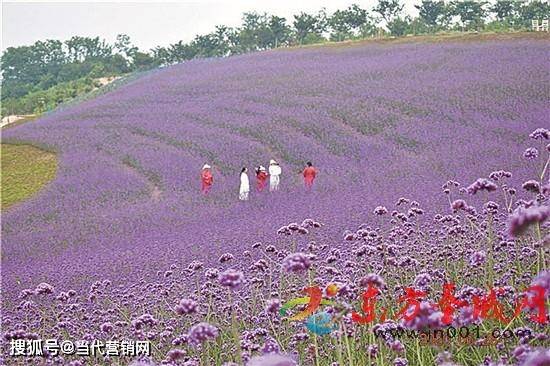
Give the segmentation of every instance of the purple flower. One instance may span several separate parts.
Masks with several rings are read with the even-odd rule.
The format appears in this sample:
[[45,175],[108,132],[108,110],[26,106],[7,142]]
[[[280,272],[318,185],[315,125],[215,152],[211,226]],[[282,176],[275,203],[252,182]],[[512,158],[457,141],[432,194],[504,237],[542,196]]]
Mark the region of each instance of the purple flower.
[[280,303],[279,299],[272,299],[268,301],[266,307],[266,312],[271,313],[276,313],[278,312],[280,307]]
[[247,366],[296,366],[298,365],[294,359],[290,357],[279,354],[264,354],[266,355],[252,357],[246,365]]
[[234,256],[230,253],[225,253],[221,256],[220,257],[218,261],[221,263],[224,263],[234,259]]
[[359,284],[361,287],[365,287],[365,288],[371,285],[379,289],[381,289],[385,287],[386,286],[385,282],[382,277],[375,273],[370,273],[363,277],[359,280]]
[[299,253],[294,253],[289,255],[283,260],[282,264],[282,268],[287,272],[299,273],[308,270],[311,265],[311,262],[309,258],[306,254],[298,252]]
[[35,292],[37,294],[52,294],[54,290],[54,287],[47,283],[41,283],[36,287]]
[[135,360],[137,361],[133,361],[129,366],[156,366],[156,364],[155,363],[151,361],[141,360]]
[[262,348],[261,351],[264,354],[268,354],[277,353],[281,350],[276,340],[271,337],[267,339]]
[[550,365],[550,348],[545,348],[547,349],[541,348],[543,349],[536,349],[531,352],[527,353],[524,357],[524,362],[520,366],[546,366]]
[[235,289],[242,285],[244,281],[244,276],[243,272],[236,270],[232,269],[228,269],[219,275],[219,282],[222,286],[232,288],[230,289]]
[[[426,301],[421,301],[419,306],[418,313],[411,319],[404,322],[404,325],[409,328],[415,330],[420,331],[428,329],[436,329],[441,327],[442,325],[441,321],[443,314],[432,306],[432,304]],[[412,314],[413,306],[406,311],[410,314]]]
[[198,303],[191,299],[183,299],[181,300],[180,300],[179,304],[175,306],[174,311],[179,315],[193,314],[197,311]]
[[382,216],[380,215],[382,215],[386,214],[388,211],[386,207],[382,206],[379,206],[374,209],[374,214]]
[[512,177],[512,173],[508,171],[500,170],[496,171],[494,171],[490,173],[489,178],[495,181],[497,181],[502,178],[508,178]]
[[101,324],[100,328],[102,332],[106,333],[110,333],[113,329],[113,324],[109,322],[104,322],[106,323]]
[[451,207],[454,211],[457,211],[461,209],[465,210],[468,206],[464,200],[460,199],[459,199],[452,202]]
[[169,362],[172,362],[181,359],[185,357],[187,353],[185,350],[181,349],[173,349],[168,352],[166,357]]
[[523,154],[523,157],[529,160],[535,159],[538,157],[539,153],[537,149],[533,147],[526,149]]
[[495,191],[497,188],[496,184],[484,178],[479,178],[473,183],[469,186],[467,187],[467,191],[468,193],[473,195],[477,193],[479,191],[484,191],[482,190],[489,192]]
[[485,262],[486,258],[486,253],[483,251],[477,251],[471,254],[469,261],[470,265],[474,267],[478,267],[482,265]]
[[550,131],[548,129],[542,128],[538,128],[532,132],[529,136],[530,138],[534,139],[538,139],[542,140],[545,139],[549,139],[550,135]]
[[398,357],[399,358],[395,358],[394,361],[393,365],[396,366],[407,366],[408,364],[408,363],[407,359]]
[[511,236],[516,236],[520,235],[530,226],[537,223],[541,224],[541,223],[545,222],[550,215],[550,206],[534,206],[527,209],[519,208],[509,217],[508,224],[508,231]]
[[218,336],[218,330],[216,327],[205,322],[203,322],[195,325],[189,329],[188,334],[188,340],[190,344],[194,345],[198,345],[204,342],[209,340],[214,339]]
[[528,181],[527,181],[522,184],[522,188],[527,191],[529,191],[535,193],[540,193],[540,183],[534,180],[530,180]]
[[419,289],[424,289],[431,284],[432,280],[431,274],[427,273],[421,273],[416,276],[416,277],[414,281],[414,286]]

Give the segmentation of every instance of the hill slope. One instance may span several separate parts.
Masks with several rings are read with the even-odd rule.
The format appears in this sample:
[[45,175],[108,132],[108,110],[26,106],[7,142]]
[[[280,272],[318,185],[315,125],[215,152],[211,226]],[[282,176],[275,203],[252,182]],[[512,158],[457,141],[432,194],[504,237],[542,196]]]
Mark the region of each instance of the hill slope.
[[[344,228],[352,227],[372,218],[372,209],[379,204],[392,205],[400,195],[416,199],[425,207],[446,207],[446,197],[436,194],[447,179],[458,178],[466,185],[498,168],[515,169],[514,185],[534,170],[518,158],[526,147],[522,136],[548,123],[550,82],[547,40],[516,39],[474,42],[383,44],[279,50],[222,59],[198,60],[159,70],[98,98],[52,114],[32,124],[18,126],[5,132],[4,139],[31,142],[58,150],[60,159],[58,176],[40,195],[3,213],[3,283],[12,298],[19,289],[41,280],[73,286],[88,286],[89,278],[110,278],[125,284],[166,266],[174,260],[210,259],[229,248],[242,248],[258,240],[266,240],[283,224],[308,217],[331,223],[324,235],[338,241]],[[266,165],[271,157],[281,161],[283,191],[275,195],[253,194],[248,204],[237,202],[239,170],[243,166]],[[314,192],[305,195],[298,172],[309,159],[321,170]],[[199,195],[199,170],[206,161],[214,166],[215,186],[210,198]]]

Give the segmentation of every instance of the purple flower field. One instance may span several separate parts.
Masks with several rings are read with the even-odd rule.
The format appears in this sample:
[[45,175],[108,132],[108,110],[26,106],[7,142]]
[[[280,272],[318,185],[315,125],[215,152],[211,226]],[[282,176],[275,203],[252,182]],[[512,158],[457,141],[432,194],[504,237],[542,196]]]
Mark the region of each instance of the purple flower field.
[[[152,358],[57,356],[27,359],[4,356],[5,365],[47,364],[78,365],[207,365],[542,365],[550,363],[548,327],[530,319],[532,312],[524,311],[509,324],[509,330],[530,329],[530,337],[513,337],[490,346],[420,346],[417,339],[374,338],[372,327],[403,327],[409,329],[441,328],[441,312],[424,306],[415,322],[388,321],[359,326],[348,313],[361,310],[361,294],[369,283],[378,283],[380,300],[394,316],[405,287],[421,289],[436,303],[446,282],[454,282],[459,299],[471,301],[474,294],[486,294],[491,287],[505,288],[501,303],[513,304],[531,284],[541,285],[548,305],[549,197],[550,57],[547,39],[521,39],[436,43],[370,44],[283,49],[221,59],[196,60],[152,72],[98,98],[51,113],[40,120],[3,131],[3,141],[29,143],[58,151],[58,177],[36,196],[2,213],[2,347],[8,355],[11,339],[151,340]],[[338,284],[337,304],[347,309],[334,332],[323,337],[310,334],[302,322],[291,322],[277,314],[279,305],[300,295],[300,290],[314,283],[324,289],[330,283]],[[273,157],[283,166],[280,192],[251,192],[249,202],[238,201],[240,168],[266,165]],[[497,321],[473,319],[470,307],[456,312],[455,327],[479,324],[485,331],[506,327]],[[205,162],[213,166],[214,184],[209,197],[200,195],[200,169]],[[308,160],[320,170],[311,193],[304,189],[300,173]]]

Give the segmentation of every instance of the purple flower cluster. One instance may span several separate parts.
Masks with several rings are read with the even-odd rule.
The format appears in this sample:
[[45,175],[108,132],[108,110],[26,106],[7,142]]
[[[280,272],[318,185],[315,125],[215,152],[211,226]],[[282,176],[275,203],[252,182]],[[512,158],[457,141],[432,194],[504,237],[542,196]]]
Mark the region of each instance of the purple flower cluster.
[[311,267],[311,261],[308,255],[303,253],[294,253],[287,256],[282,262],[282,267],[284,271],[289,272],[298,273],[306,271]]
[[496,190],[497,190],[497,185],[489,180],[484,178],[479,178],[473,183],[467,187],[467,192],[470,194],[474,195],[479,191],[483,191],[492,192]]
[[515,236],[521,235],[530,226],[534,224],[541,224],[545,222],[550,215],[550,206],[535,206],[527,208],[519,208],[509,217],[508,224],[508,231],[510,235]]
[[218,337],[219,332],[216,327],[208,323],[203,322],[197,324],[193,326],[189,329],[188,334],[189,343],[193,345],[199,345],[209,340],[212,340]]
[[228,269],[219,275],[219,282],[222,286],[230,288],[235,289],[241,286],[244,282],[245,278],[243,272],[236,270],[232,269]]

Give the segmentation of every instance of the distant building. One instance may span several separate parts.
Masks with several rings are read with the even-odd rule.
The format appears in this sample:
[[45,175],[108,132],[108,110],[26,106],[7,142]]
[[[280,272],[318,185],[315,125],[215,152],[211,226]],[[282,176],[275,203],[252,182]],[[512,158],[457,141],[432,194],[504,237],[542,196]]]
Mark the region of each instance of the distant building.
[[537,19],[533,19],[532,22],[532,30],[537,32],[540,31],[544,31],[548,32],[549,30],[549,20],[547,19],[545,19],[539,22],[539,20]]

